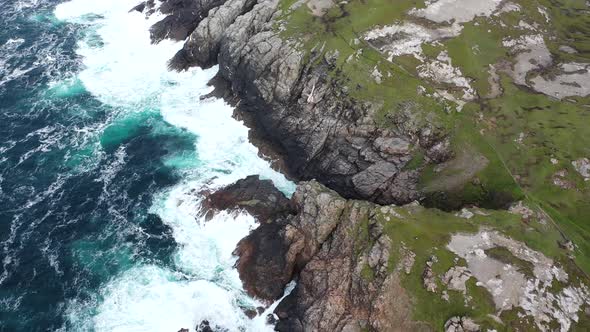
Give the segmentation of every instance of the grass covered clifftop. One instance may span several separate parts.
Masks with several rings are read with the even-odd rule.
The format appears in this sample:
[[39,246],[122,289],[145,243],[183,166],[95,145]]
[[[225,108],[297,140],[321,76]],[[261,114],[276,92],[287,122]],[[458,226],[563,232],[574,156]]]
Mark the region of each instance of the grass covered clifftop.
[[308,53],[319,51],[336,60],[330,70],[331,78],[344,85],[352,98],[378,105],[374,121],[384,128],[395,126],[391,119],[399,112],[412,112],[415,121],[435,122],[438,128],[451,136],[454,159],[436,167],[425,163],[419,148],[408,166],[421,171],[421,189],[425,192],[427,205],[448,209],[474,204],[489,208],[504,208],[512,201],[521,200],[541,213],[562,237],[573,241],[575,261],[586,273],[590,271],[590,196],[586,158],[590,157],[590,98],[590,75],[588,71],[590,44],[590,19],[588,4],[584,1],[477,1],[441,0],[437,2],[372,0],[334,1],[321,0],[299,1],[285,0],[280,3],[282,11],[276,26],[283,38],[295,41],[300,49]]

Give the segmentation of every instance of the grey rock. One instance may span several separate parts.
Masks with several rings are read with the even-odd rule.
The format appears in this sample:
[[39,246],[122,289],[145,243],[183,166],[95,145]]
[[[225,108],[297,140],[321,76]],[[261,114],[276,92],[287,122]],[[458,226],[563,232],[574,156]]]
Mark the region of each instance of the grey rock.
[[206,17],[209,10],[222,4],[226,0],[164,0],[159,7],[159,11],[167,16],[165,18],[153,25],[150,29],[151,42],[156,43],[164,39],[183,40],[194,30],[202,19]]
[[462,316],[460,317],[456,316],[450,318],[445,324],[444,329],[445,327],[445,332],[476,332],[480,331],[480,328],[471,318]]
[[572,47],[567,45],[561,45],[559,48],[560,51],[570,54],[574,54],[579,52],[578,51]]
[[575,170],[586,180],[590,179],[590,160],[587,158],[580,158],[580,159],[573,161],[572,164]]
[[460,291],[464,293],[467,291],[466,286],[466,281],[473,276],[466,267],[460,266],[454,266],[449,269],[445,274],[442,279],[443,283],[447,285],[450,290],[455,290]]
[[367,199],[382,204],[403,204],[422,198],[418,188],[419,169],[405,171],[404,167],[419,148],[426,152],[426,162],[442,162],[451,157],[449,141],[430,119],[417,118],[416,106],[409,102],[389,119],[392,128],[385,129],[376,124],[374,115],[381,105],[357,101],[348,95],[346,82],[327,73],[340,55],[336,52],[324,53],[320,44],[305,58],[297,43],[282,37],[277,29],[278,0],[263,0],[256,3],[251,0],[229,0],[219,7],[212,9],[194,31],[182,49],[170,62],[171,68],[182,69],[195,64],[208,66],[218,62],[220,75],[231,84],[231,89],[240,99],[237,113],[247,113],[252,125],[274,146],[279,147],[289,174],[300,180],[315,179],[347,198]]
[[250,10],[256,2],[255,0],[228,0],[220,6],[210,10],[207,17],[202,20],[194,31],[190,35],[184,46],[175,56],[170,62],[170,67],[179,70],[183,70],[195,65],[205,68],[212,66],[217,62],[217,55],[219,51],[219,46],[226,30],[235,20],[239,16]]

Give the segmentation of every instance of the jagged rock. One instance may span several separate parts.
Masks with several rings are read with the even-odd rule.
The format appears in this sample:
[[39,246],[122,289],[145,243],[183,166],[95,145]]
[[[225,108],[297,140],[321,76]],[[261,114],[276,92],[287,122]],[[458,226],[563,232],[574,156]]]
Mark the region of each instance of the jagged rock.
[[158,10],[167,16],[163,19],[155,24],[150,29],[150,36],[153,43],[156,43],[164,39],[182,40],[186,39],[189,35],[207,15],[210,10],[224,3],[226,0],[163,0]]
[[444,327],[446,332],[476,332],[480,331],[480,327],[470,318],[461,316],[461,317],[456,316],[451,318],[446,322]]
[[567,180],[568,172],[565,168],[561,170],[557,171],[552,177],[553,184],[563,189],[571,189],[575,188],[575,184],[571,181]]
[[235,183],[219,190],[207,196],[202,205],[206,210],[224,210],[243,209],[247,211],[260,221],[263,222],[280,214],[287,214],[293,212],[288,198],[273,185],[272,180],[262,180],[256,175],[239,180]]
[[203,320],[196,328],[197,332],[214,332],[214,331],[210,326],[210,325],[209,321],[205,320]]
[[[400,326],[405,330],[414,330],[420,324],[411,320],[412,307],[410,299],[401,285],[397,272],[391,273],[388,267],[392,243],[388,236],[384,235],[382,226],[375,218],[376,212],[383,208],[367,202],[347,200],[316,182],[300,183],[292,199],[297,214],[279,218],[256,229],[237,246],[238,268],[245,289],[253,295],[270,301],[280,297],[285,286],[296,273],[298,277],[297,287],[279,305],[275,310],[278,320],[276,327],[277,331],[354,331],[360,328],[360,322],[373,329],[386,331],[390,326]],[[361,240],[358,233],[366,229],[369,238]]]
[[456,214],[458,216],[465,219],[471,219],[474,215],[474,213],[465,208],[462,208],[460,212]]
[[535,212],[521,201],[520,201],[513,204],[509,207],[509,212],[513,213],[514,214],[518,214],[522,216],[522,220],[526,222],[529,222],[535,216]]
[[423,285],[426,290],[433,293],[437,291],[437,287],[436,280],[432,267],[433,265],[437,260],[435,256],[432,256],[426,263],[422,275]]
[[182,328],[177,332],[189,332],[189,329],[183,328]]
[[257,310],[249,308],[241,308],[245,315],[250,319],[251,319],[255,318],[258,314]]
[[402,249],[401,247],[400,253],[402,258],[400,264],[398,265],[398,269],[403,271],[407,274],[410,274],[412,268],[415,262],[415,260],[416,254],[413,252],[409,250],[402,244]]
[[147,5],[145,2],[143,2],[139,4],[131,9],[129,12],[137,11],[138,12],[143,13]]
[[382,129],[374,121],[374,112],[381,106],[368,103],[360,103],[348,96],[347,87],[338,79],[327,74],[338,53],[323,54],[320,46],[307,59],[296,43],[283,38],[275,28],[277,23],[274,19],[278,9],[278,0],[263,0],[256,3],[250,0],[230,0],[209,11],[209,15],[199,24],[183,47],[169,63],[172,68],[183,69],[196,64],[208,67],[218,61],[221,76],[231,83],[232,90],[241,100],[238,113],[249,112],[254,127],[283,152],[288,173],[301,180],[315,179],[348,198],[364,198],[383,204],[394,203],[406,203],[421,198],[417,185],[420,171],[403,169],[418,147],[424,149],[428,161],[441,162],[451,157],[449,142],[433,122],[415,119],[415,111],[410,104],[406,105],[389,120],[393,125],[393,129]]
[[580,158],[580,159],[573,161],[572,164],[576,171],[586,180],[590,179],[590,160],[587,158]]
[[558,243],[560,247],[569,251],[572,252],[575,250],[575,246],[573,242],[570,240],[566,240]]
[[239,16],[250,10],[256,2],[255,0],[229,0],[220,6],[210,10],[208,17],[204,18],[195,30],[190,35],[183,48],[174,57],[170,63],[170,67],[180,71],[188,68],[188,67],[197,65],[203,68],[209,68],[217,62],[217,56],[221,40],[224,36],[225,31],[235,20]]
[[283,293],[284,286],[290,281],[293,275],[296,261],[289,255],[289,241],[291,236],[291,232],[287,231],[281,223],[277,222],[276,223],[264,224],[255,229],[254,231],[238,243],[234,253],[239,258],[235,264],[244,285],[244,289],[251,295],[270,302],[280,297]]
[[323,192],[324,188],[315,183],[311,183],[298,188],[292,199],[293,204],[301,213],[276,220],[268,224],[263,224],[238,243],[235,253],[239,258],[236,265],[245,289],[252,295],[262,299],[271,301],[280,297],[283,293],[284,286],[290,281],[295,271],[300,269],[317,251],[339,221],[335,216],[339,215],[339,211],[343,206],[344,199]]
[[272,313],[267,315],[266,320],[267,324],[274,325],[277,323],[277,317],[276,315]]

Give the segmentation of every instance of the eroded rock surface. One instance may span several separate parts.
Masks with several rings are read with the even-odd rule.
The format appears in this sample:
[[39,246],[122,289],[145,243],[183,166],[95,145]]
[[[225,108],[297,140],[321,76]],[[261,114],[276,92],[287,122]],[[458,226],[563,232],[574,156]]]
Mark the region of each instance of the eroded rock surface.
[[258,175],[239,180],[235,183],[208,195],[202,205],[206,211],[211,210],[215,211],[224,210],[232,210],[241,209],[245,210],[255,217],[261,222],[265,222],[271,218],[281,214],[287,214],[292,212],[289,199],[280,191],[274,186],[271,180],[261,180]]
[[[270,322],[280,331],[429,331],[443,328],[447,331],[478,331],[481,320],[474,321],[467,317],[451,317],[439,327],[428,323],[413,320],[415,289],[411,292],[403,286],[402,280],[423,280],[418,291],[457,305],[456,294],[461,294],[465,306],[472,307],[475,294],[468,284],[471,278],[488,293],[499,312],[517,309],[541,331],[558,323],[563,331],[567,331],[589,305],[590,292],[585,284],[573,279],[562,267],[551,259],[520,242],[484,227],[479,232],[452,234],[444,252],[438,251],[442,256],[432,254],[425,256],[423,250],[419,259],[404,241],[397,243],[392,240],[396,232],[403,232],[402,227],[420,227],[421,218],[431,218],[429,211],[415,202],[402,207],[380,206],[370,202],[346,199],[315,181],[300,183],[289,204],[290,213],[276,213],[238,243],[234,254],[238,256],[236,266],[245,289],[249,294],[269,304],[281,298],[288,284],[294,279],[297,285],[277,306]],[[448,213],[458,223],[480,222],[491,214],[472,207],[473,215],[470,220]],[[513,206],[512,212],[528,219],[537,217],[531,209],[520,203]],[[250,193],[245,186],[255,188],[261,185],[259,180],[251,177],[232,187],[239,188],[238,192]],[[456,265],[440,270],[451,261]],[[499,248],[503,249],[500,253],[491,251]]]
[[[466,260],[469,270],[478,281],[478,285],[487,289],[492,295],[498,310],[509,310],[513,308],[520,308],[528,315],[532,317],[539,330],[548,330],[550,325],[556,321],[562,331],[568,331],[572,323],[578,321],[578,313],[583,306],[590,304],[588,288],[584,285],[571,285],[555,293],[551,289],[554,282],[568,282],[568,275],[563,269],[541,253],[530,249],[522,243],[506,237],[495,231],[483,230],[476,234],[454,234],[447,248]],[[498,246],[509,251],[515,258],[513,264],[500,261],[487,255],[485,251]],[[528,262],[533,266],[532,276],[528,275],[516,268],[517,260]]]
[[164,39],[182,40],[186,39],[189,35],[207,15],[209,10],[223,4],[226,0],[163,0],[157,8],[154,0],[147,0],[132,9],[149,15],[155,12],[156,10],[165,16],[162,20],[153,25],[150,30],[151,39],[154,44]]
[[400,326],[404,330],[415,330],[424,324],[411,321],[411,301],[400,283],[399,272],[410,269],[413,262],[413,253],[404,252],[408,259],[396,269],[390,268],[391,239],[383,233],[381,224],[375,219],[375,210],[379,207],[367,202],[345,200],[336,193],[313,181],[300,184],[292,199],[293,203],[298,212],[260,226],[238,244],[236,253],[239,257],[237,267],[246,290],[254,296],[271,301],[280,297],[286,284],[297,275],[297,286],[279,305],[275,311],[279,319],[276,328],[280,331],[355,331],[364,327],[386,332]]
[[471,318],[467,317],[453,317],[445,323],[445,332],[476,332],[480,331],[479,325],[474,322]]
[[417,188],[418,170],[403,170],[417,150],[425,150],[426,162],[440,162],[452,157],[446,135],[436,123],[425,118],[418,121],[411,104],[406,105],[390,120],[394,125],[389,129],[384,129],[375,122],[374,114],[380,106],[369,102],[360,102],[349,96],[344,82],[327,74],[338,54],[323,57],[321,45],[307,58],[296,43],[282,38],[277,30],[278,0],[253,1],[249,0],[230,0],[211,10],[191,34],[184,46],[170,62],[170,67],[181,70],[193,65],[210,66],[218,62],[221,76],[230,82],[232,91],[241,98],[239,109],[243,112],[249,112],[256,128],[284,152],[285,165],[289,167],[288,173],[305,180],[314,178],[346,197],[366,199],[380,203],[407,203],[422,196]]

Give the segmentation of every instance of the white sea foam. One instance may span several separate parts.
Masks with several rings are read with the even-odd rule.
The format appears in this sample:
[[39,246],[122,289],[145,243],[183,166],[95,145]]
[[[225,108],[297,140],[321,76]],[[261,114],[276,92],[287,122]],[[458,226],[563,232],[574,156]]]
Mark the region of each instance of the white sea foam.
[[198,191],[224,185],[250,174],[257,174],[270,179],[285,192],[292,192],[295,186],[282,175],[272,170],[267,162],[258,157],[256,148],[247,141],[247,129],[242,123],[232,118],[232,108],[221,100],[211,99],[200,101],[199,97],[212,90],[205,85],[218,68],[203,70],[196,68],[180,73],[167,71],[167,62],[181,46],[179,42],[164,41],[154,46],[150,43],[148,29],[159,17],[146,18],[141,13],[127,11],[136,4],[137,0],[74,0],[57,7],[55,14],[59,19],[88,25],[102,41],[82,40],[77,47],[85,68],[78,77],[88,91],[102,102],[115,107],[120,112],[142,112],[158,108],[166,121],[196,134],[197,166],[193,171],[183,173],[186,178],[178,185],[155,195],[152,210],[171,228],[178,247],[171,266],[140,265],[123,272],[101,289],[94,302],[83,304],[76,302],[70,303],[68,313],[69,322],[78,330],[117,331],[173,331],[183,328],[194,328],[203,318],[231,331],[241,330],[256,331],[273,330],[266,324],[264,315],[250,321],[240,307],[254,307],[260,304],[246,295],[233,265],[236,259],[231,255],[237,242],[256,226],[253,218],[246,214],[234,215],[221,212],[205,223],[198,215],[201,198]]

